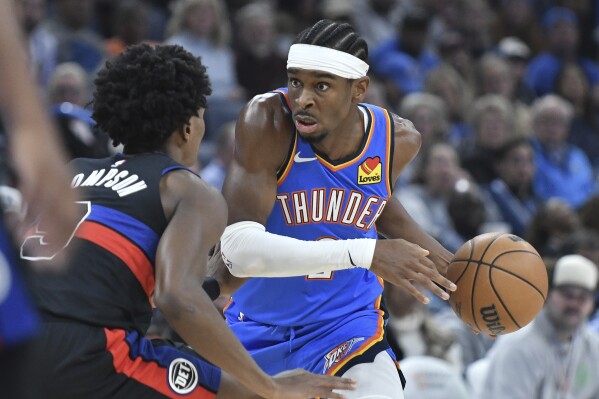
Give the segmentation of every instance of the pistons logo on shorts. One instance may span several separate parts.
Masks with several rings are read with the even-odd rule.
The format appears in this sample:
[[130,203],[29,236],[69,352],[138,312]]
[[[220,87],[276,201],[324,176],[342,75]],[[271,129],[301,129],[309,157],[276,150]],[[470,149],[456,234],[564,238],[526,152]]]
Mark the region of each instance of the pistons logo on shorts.
[[364,337],[357,338],[353,338],[347,341],[336,347],[329,352],[324,356],[325,362],[323,372],[323,374],[327,372],[330,368],[341,361],[345,356],[351,352],[351,350],[356,343],[364,340]]
[[168,381],[171,389],[178,394],[183,395],[188,394],[196,388],[198,381],[198,373],[194,364],[186,359],[182,358],[177,358],[171,362],[168,372]]

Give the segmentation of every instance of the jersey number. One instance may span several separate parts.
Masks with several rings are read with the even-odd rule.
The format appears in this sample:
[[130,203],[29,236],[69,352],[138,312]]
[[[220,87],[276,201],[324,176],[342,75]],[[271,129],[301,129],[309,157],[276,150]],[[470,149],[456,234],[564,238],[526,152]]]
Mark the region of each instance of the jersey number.
[[40,226],[41,222],[36,225],[33,233],[25,238],[20,249],[20,258],[32,261],[52,260],[61,251],[68,246],[79,227],[89,215],[91,211],[91,203],[88,201],[77,201],[75,204],[79,212],[79,217],[78,222],[64,245],[60,246],[53,246],[60,248],[58,251],[50,249],[47,239],[46,232]]

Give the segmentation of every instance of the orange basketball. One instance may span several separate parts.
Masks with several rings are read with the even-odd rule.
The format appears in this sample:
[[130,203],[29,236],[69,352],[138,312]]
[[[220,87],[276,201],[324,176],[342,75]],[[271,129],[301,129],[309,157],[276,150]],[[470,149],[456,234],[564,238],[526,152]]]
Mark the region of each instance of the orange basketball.
[[538,253],[532,245],[516,235],[501,233],[487,233],[474,237],[458,249],[448,268],[447,277],[457,285],[457,290],[450,294],[449,301],[455,313],[474,330],[483,332],[490,335],[506,334],[518,330],[533,320],[544,305],[548,288],[548,278],[546,266]]

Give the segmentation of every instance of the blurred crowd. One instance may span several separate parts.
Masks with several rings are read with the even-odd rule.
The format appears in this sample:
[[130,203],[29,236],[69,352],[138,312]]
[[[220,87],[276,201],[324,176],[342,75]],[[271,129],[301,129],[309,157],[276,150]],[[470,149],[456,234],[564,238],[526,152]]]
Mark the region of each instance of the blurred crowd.
[[[20,22],[28,41],[31,68],[71,157],[102,157],[118,151],[95,125],[88,107],[94,75],[101,65],[130,45],[142,42],[181,44],[206,64],[213,88],[206,116],[206,134],[196,168],[205,180],[220,189],[232,156],[236,115],[252,96],[286,85],[286,53],[296,34],[322,17],[351,23],[369,44],[370,84],[367,102],[380,105],[413,122],[423,137],[422,150],[397,181],[394,193],[417,222],[451,251],[456,251],[467,239],[488,231],[510,232],[528,240],[544,258],[552,277],[557,260],[576,254],[595,265],[599,265],[599,1],[561,0],[132,0],[13,0],[18,6]],[[516,397],[505,393],[493,397],[478,368],[469,368],[486,357],[496,342],[487,336],[473,334],[442,302],[423,307],[409,295],[389,286],[386,293],[390,315],[389,338],[401,358],[423,357],[431,361],[424,366],[434,377],[447,372],[457,374],[468,389],[457,388],[453,398]],[[575,327],[599,333],[599,315],[593,316],[596,302],[596,276],[586,276],[595,285],[583,287],[590,295],[572,299],[582,317]],[[3,200],[8,213],[18,218],[18,193],[10,190],[13,183],[8,165],[3,165]],[[544,324],[560,317],[558,300],[549,296]],[[169,334],[158,316],[151,332],[157,335]],[[587,351],[594,359],[599,365],[599,352]],[[585,399],[599,396],[562,396]],[[571,347],[563,356],[572,358]],[[593,306],[583,307],[589,298]],[[414,397],[426,398],[424,391]]]

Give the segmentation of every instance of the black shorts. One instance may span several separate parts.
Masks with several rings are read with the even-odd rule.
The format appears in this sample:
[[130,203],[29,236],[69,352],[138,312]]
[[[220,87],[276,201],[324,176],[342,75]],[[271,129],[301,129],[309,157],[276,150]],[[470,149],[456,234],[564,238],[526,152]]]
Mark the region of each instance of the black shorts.
[[73,322],[51,321],[45,323],[41,334],[36,343],[29,362],[40,372],[36,377],[42,397],[46,399],[68,399],[72,398],[101,399],[133,399],[137,398],[158,399],[182,397],[200,399],[214,399],[220,384],[221,374],[219,369],[203,360],[188,347],[163,340],[150,340],[142,337],[136,332],[127,332],[123,330],[111,330]]

